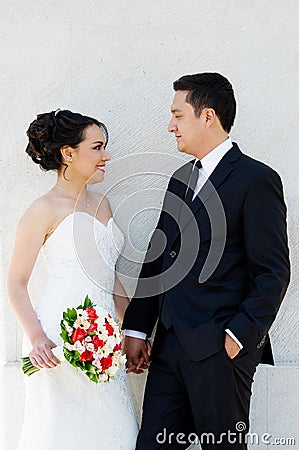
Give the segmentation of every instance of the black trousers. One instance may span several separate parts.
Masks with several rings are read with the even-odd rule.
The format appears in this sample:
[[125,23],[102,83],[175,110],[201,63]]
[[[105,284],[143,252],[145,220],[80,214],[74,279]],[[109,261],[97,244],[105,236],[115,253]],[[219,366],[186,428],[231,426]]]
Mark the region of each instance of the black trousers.
[[227,355],[225,348],[208,358],[198,362],[190,360],[180,344],[172,327],[167,331],[160,322],[157,332],[144,397],[142,422],[136,445],[136,450],[187,449],[191,443],[200,442],[203,450],[213,449],[242,450],[247,449],[245,434],[249,431],[249,409],[253,377],[258,361],[243,350],[232,361]]

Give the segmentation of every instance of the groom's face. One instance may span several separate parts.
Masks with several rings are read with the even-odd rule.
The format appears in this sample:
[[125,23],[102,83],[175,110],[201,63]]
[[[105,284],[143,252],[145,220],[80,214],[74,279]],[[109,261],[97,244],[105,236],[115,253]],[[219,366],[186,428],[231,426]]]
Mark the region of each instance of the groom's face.
[[177,91],[174,96],[173,102],[171,108],[172,117],[168,127],[168,131],[175,134],[178,150],[187,154],[196,155],[204,142],[205,136],[205,128],[203,116],[196,117],[192,106],[186,102],[186,97],[189,91]]

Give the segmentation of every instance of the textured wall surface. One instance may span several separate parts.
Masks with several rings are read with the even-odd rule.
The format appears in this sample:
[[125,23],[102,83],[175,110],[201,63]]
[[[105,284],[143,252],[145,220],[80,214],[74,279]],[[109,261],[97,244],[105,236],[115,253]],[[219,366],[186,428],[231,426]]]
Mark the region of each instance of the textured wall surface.
[[[234,86],[238,104],[238,116],[231,135],[244,152],[274,167],[283,178],[287,205],[291,255],[293,264],[292,283],[271,332],[277,368],[259,367],[254,386],[252,416],[252,431],[271,434],[275,437],[295,437],[299,447],[298,422],[299,393],[298,388],[298,318],[299,254],[298,225],[299,193],[297,142],[295,135],[298,98],[298,23],[299,3],[295,0],[240,0],[216,0],[209,2],[201,0],[164,0],[148,2],[144,0],[66,0],[62,2],[54,0],[15,0],[11,2],[0,1],[0,33],[1,65],[0,78],[1,102],[0,114],[1,132],[0,152],[1,187],[0,244],[1,249],[0,358],[0,450],[15,450],[23,414],[23,388],[19,365],[22,334],[7,305],[5,281],[17,221],[32,200],[47,191],[55,181],[55,175],[43,172],[29,160],[24,151],[26,143],[25,129],[37,113],[63,108],[95,116],[107,124],[111,137],[108,149],[112,158],[105,181],[94,189],[107,193],[114,210],[124,201],[137,212],[132,228],[132,238],[141,252],[145,250],[148,236],[153,230],[168,177],[186,158],[177,153],[174,138],[167,133],[173,80],[184,74],[202,71],[218,71],[227,76]],[[37,302],[46,278],[43,263],[39,258],[30,283],[30,292],[33,303]],[[139,412],[145,377],[131,378],[130,383]],[[127,286],[130,294],[135,289],[133,282]],[[298,448],[293,445],[282,445],[275,448]],[[138,198],[130,198],[131,192],[139,192]],[[147,198],[141,191],[150,187]],[[139,270],[130,266],[133,275]],[[137,214],[144,207],[147,211]]]

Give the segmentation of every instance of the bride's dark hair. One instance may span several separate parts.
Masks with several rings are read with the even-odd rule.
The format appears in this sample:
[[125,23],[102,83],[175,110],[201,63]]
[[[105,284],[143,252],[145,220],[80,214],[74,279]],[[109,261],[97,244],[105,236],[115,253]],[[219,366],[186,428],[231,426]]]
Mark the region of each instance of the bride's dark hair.
[[68,165],[62,162],[62,157],[60,148],[66,145],[75,148],[85,139],[85,129],[89,126],[95,124],[101,129],[105,136],[107,146],[108,140],[108,131],[104,124],[93,118],[86,116],[67,110],[58,110],[37,115],[37,117],[30,125],[26,133],[29,139],[29,142],[26,148],[26,152],[32,159],[36,163],[41,167],[41,169],[47,171],[51,170],[58,171],[63,164],[65,167],[63,177]]

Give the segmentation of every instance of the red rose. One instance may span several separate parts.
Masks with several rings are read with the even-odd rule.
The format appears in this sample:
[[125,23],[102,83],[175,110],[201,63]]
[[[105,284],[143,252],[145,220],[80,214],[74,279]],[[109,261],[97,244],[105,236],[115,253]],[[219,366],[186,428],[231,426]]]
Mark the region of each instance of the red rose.
[[106,329],[108,332],[108,336],[112,336],[114,332],[114,328],[107,322],[105,324]]
[[85,330],[79,327],[73,332],[71,339],[72,338],[73,343],[77,341],[77,340],[81,341],[86,337],[87,333]]
[[86,351],[83,352],[80,356],[80,361],[91,361],[93,360],[93,356],[92,352],[86,350]]
[[108,368],[112,366],[112,358],[109,354],[109,356],[105,358],[105,357],[100,360],[101,365],[103,370],[107,370]]
[[86,311],[88,314],[88,318],[93,321],[97,319],[98,317],[95,309],[93,308],[88,307],[87,309],[86,307]]
[[101,348],[105,345],[103,340],[99,339],[99,338],[96,334],[94,337],[93,335],[93,339],[92,341],[96,350],[100,347]]
[[92,323],[91,325],[90,323],[89,330],[88,328],[87,332],[95,332],[97,330],[98,326],[96,323]]
[[118,351],[122,349],[122,344],[120,343],[121,344],[116,344],[114,348],[113,347],[113,352],[114,352]]

